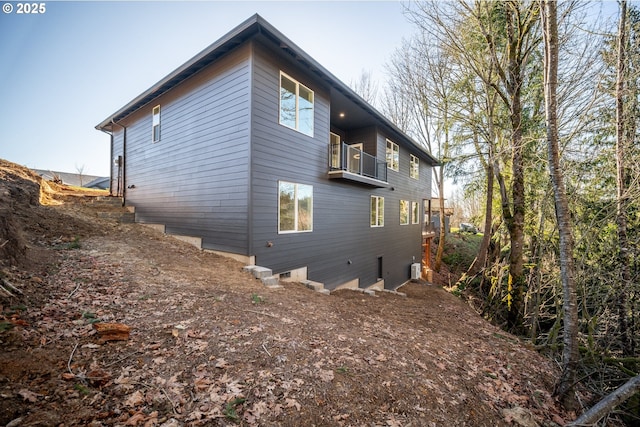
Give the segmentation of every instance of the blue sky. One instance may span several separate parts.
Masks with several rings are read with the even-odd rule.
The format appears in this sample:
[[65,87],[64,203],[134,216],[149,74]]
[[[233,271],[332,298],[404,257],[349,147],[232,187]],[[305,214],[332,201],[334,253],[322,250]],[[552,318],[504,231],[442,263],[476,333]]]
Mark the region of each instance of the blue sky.
[[109,175],[109,136],[96,130],[94,126],[254,13],[258,13],[345,83],[358,79],[364,69],[372,73],[375,80],[384,81],[384,64],[392,53],[414,30],[403,15],[403,5],[398,1],[355,2],[265,1],[254,2],[244,1],[110,1],[46,1],[44,14],[16,14],[17,2],[4,2],[13,5],[12,13],[0,13],[0,158],[34,168],[76,173],[80,167],[88,175]]

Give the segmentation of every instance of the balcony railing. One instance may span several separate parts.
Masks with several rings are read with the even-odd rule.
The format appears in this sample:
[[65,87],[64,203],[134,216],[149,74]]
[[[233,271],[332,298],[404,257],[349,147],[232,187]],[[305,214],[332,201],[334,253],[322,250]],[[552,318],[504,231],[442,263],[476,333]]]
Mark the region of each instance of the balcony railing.
[[[345,143],[331,144],[329,148],[329,152],[330,171],[341,171],[383,182],[387,182],[387,163],[363,151],[358,148]],[[339,176],[343,178],[347,177],[343,175]]]

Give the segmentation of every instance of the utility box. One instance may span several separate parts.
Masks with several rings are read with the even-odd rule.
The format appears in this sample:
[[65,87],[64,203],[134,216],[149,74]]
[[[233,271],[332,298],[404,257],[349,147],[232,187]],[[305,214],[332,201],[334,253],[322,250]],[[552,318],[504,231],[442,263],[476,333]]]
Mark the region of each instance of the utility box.
[[411,279],[414,280],[419,280],[421,277],[421,264],[419,263],[415,263],[411,264]]

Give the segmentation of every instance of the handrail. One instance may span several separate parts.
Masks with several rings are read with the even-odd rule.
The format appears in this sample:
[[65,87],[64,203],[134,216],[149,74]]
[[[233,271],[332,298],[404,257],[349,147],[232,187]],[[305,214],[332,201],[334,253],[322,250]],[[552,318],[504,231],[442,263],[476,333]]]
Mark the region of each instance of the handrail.
[[329,165],[331,170],[341,170],[387,182],[387,162],[381,160],[376,157],[357,148],[353,147],[346,143],[342,142],[341,144],[331,144],[329,148]]

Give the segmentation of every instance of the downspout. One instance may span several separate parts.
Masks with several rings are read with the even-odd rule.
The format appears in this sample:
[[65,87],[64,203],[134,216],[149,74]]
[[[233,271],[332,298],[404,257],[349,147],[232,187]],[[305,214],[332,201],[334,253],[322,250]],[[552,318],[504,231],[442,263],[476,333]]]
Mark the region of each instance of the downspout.
[[122,164],[118,167],[122,167],[122,196],[123,200],[122,205],[124,206],[126,203],[126,162],[127,164],[126,155],[127,138],[126,136],[127,132],[127,128],[123,125],[113,120],[113,117],[110,122],[114,125],[120,126],[123,130],[123,143]]
[[[253,84],[249,84],[249,123],[250,121],[248,140],[248,154],[247,165],[248,169],[247,208],[247,255],[249,258],[254,257],[252,264],[255,263],[254,240],[253,242],[254,232],[253,233],[254,226],[253,221],[254,217],[253,206],[253,140],[253,121],[251,118],[253,115]],[[254,43],[251,41],[249,56],[250,82],[253,81],[254,67]],[[260,26],[258,31],[261,32],[261,28]]]

